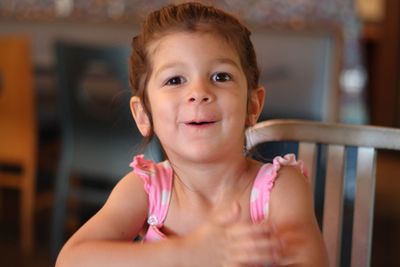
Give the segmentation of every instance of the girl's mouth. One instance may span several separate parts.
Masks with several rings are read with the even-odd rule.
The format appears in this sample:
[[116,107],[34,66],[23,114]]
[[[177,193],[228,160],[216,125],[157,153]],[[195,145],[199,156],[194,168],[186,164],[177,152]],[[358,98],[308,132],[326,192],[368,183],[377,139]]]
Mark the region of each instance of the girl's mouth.
[[210,124],[214,123],[214,121],[202,121],[198,122],[190,122],[188,123],[189,125],[198,126]]
[[201,128],[205,127],[210,126],[216,123],[216,121],[190,121],[185,123],[187,126],[197,128]]

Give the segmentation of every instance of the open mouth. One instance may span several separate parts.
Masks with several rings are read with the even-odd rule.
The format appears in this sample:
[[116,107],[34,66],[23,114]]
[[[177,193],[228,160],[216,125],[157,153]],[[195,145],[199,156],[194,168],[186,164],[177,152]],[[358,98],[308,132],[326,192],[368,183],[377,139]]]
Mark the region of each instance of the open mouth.
[[215,121],[198,121],[200,122],[195,121],[191,121],[191,122],[186,123],[187,125],[194,126],[202,126],[209,125],[215,123]]
[[188,124],[193,125],[204,125],[209,124],[214,122],[203,121],[205,122],[191,122]]

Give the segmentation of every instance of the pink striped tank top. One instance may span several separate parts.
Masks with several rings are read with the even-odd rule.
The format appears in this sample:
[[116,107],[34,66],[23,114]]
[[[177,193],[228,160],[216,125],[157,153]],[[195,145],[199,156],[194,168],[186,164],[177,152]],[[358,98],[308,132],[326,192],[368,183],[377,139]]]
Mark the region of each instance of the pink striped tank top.
[[[168,210],[171,197],[173,178],[173,169],[167,160],[159,163],[154,163],[153,161],[144,159],[143,155],[134,156],[134,158],[130,165],[135,173],[143,180],[145,192],[148,194],[148,200],[149,206],[147,222],[149,227],[143,239],[144,242],[160,240],[166,237],[160,230],[163,226]],[[306,175],[302,161],[296,161],[294,154],[288,154],[283,157],[278,156],[274,158],[272,163],[265,163],[259,170],[254,181],[250,198],[250,209],[251,219],[253,223],[259,223],[265,219],[268,215],[270,193],[274,185],[274,183],[281,166],[295,166],[299,168],[304,175]]]

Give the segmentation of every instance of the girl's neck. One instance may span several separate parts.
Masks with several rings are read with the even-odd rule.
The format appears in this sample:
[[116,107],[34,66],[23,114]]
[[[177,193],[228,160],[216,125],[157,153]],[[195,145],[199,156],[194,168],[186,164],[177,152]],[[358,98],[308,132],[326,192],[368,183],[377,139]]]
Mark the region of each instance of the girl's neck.
[[174,189],[181,197],[190,198],[194,200],[200,200],[203,204],[207,201],[209,205],[214,206],[234,198],[238,198],[252,183],[253,179],[254,168],[257,164],[252,160],[246,158],[242,155],[239,156],[213,162],[203,163],[182,162],[178,160],[172,160],[171,164],[174,170],[175,179],[174,180]]

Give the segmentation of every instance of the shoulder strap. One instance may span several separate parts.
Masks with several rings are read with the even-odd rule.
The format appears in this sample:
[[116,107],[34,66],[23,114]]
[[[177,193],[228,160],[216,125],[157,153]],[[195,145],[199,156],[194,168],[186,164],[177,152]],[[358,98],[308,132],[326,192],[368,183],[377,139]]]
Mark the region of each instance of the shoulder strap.
[[253,223],[260,223],[267,217],[268,213],[270,193],[277,175],[277,171],[274,169],[272,164],[268,163],[262,166],[259,171],[255,179],[251,193],[250,202],[250,212]]
[[173,174],[172,169],[168,161],[166,161],[159,163],[155,163],[152,161],[143,159],[143,155],[136,156],[130,166],[133,167],[133,171],[144,181],[144,188],[148,195],[149,211],[148,224],[160,227],[162,226],[167,214],[171,197]]
[[250,205],[250,210],[251,216],[253,223],[259,223],[268,217],[269,209],[269,205],[270,195],[279,171],[282,166],[294,166],[298,168],[304,175],[307,179],[307,172],[302,161],[297,161],[294,154],[286,154],[284,157],[278,156],[274,158],[272,163],[268,163],[263,165],[260,169],[255,179],[252,190],[251,194]]

